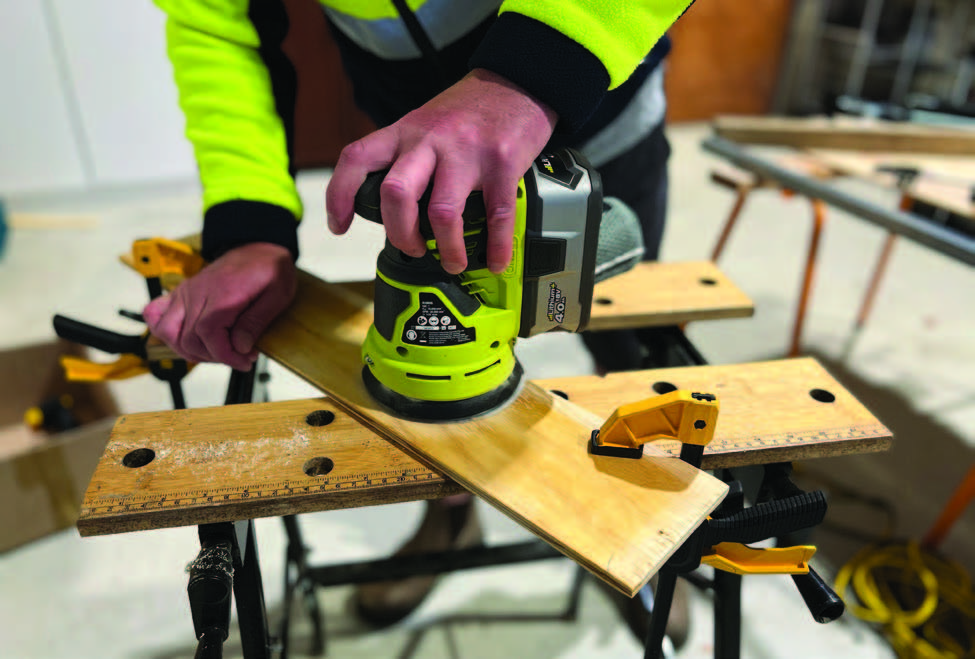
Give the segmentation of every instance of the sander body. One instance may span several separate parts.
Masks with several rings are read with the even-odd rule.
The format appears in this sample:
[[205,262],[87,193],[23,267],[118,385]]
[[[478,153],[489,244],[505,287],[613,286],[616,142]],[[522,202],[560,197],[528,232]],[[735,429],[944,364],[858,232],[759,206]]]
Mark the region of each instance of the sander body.
[[[580,154],[568,148],[540,154],[518,185],[512,259],[506,271],[496,275],[487,268],[487,220],[481,192],[470,194],[463,213],[463,232],[469,266],[461,273],[453,276],[441,268],[437,246],[426,212],[430,190],[419,202],[419,226],[428,250],[422,258],[411,258],[387,242],[377,259],[374,319],[362,348],[363,380],[372,397],[401,417],[430,421],[446,421],[472,417],[501,407],[517,393],[524,373],[514,354],[515,340],[554,330],[583,331],[589,322],[603,204],[599,175]],[[371,173],[356,195],[356,214],[381,224],[379,189],[386,172]]]

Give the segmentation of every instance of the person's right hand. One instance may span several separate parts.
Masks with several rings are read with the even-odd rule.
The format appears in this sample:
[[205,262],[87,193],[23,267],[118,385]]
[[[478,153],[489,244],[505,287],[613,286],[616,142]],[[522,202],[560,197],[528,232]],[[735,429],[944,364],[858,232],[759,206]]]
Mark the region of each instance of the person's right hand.
[[244,371],[250,370],[258,355],[255,345],[258,339],[274,319],[289,306],[296,292],[296,270],[290,251],[279,245],[268,243],[251,243],[231,250],[215,260],[193,277],[184,281],[169,294],[155,299],[144,308],[143,315],[151,333],[187,360],[198,362],[219,362]]
[[432,182],[428,215],[445,271],[456,275],[467,266],[462,215],[468,195],[474,190],[483,190],[488,232],[487,261],[491,272],[502,273],[511,261],[518,183],[553,134],[558,118],[552,109],[520,87],[491,71],[477,68],[459,82],[393,124],[344,147],[325,192],[329,229],[338,236],[347,231],[354,217],[354,196],[368,174],[389,167],[380,189],[382,218],[390,244],[412,257],[422,257],[427,251],[418,223],[418,201]]

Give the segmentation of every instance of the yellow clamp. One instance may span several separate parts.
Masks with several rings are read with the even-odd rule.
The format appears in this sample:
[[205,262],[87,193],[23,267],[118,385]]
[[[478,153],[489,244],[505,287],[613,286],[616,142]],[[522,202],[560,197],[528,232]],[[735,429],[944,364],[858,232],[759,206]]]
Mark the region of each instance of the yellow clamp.
[[163,288],[170,290],[180,283],[183,279],[191,277],[199,272],[205,264],[204,260],[194,248],[185,242],[156,237],[134,241],[131,253],[121,257],[122,262],[134,269],[147,279],[155,278],[161,281]]
[[679,390],[618,407],[592,436],[590,444],[590,452],[597,455],[637,458],[642,456],[643,444],[659,440],[674,440],[703,449],[713,439],[719,408],[718,400],[710,394]]
[[808,563],[816,551],[816,546],[802,545],[784,548],[754,548],[738,543],[727,542],[717,544],[711,548],[713,553],[702,556],[701,562],[723,571],[741,575],[748,574],[806,574],[810,571]]
[[145,360],[135,354],[123,354],[115,362],[107,363],[99,363],[76,357],[68,356],[62,356],[60,360],[66,379],[70,381],[95,382],[126,379],[150,372]]
[[[683,456],[688,446],[695,448],[695,467],[700,467],[700,453],[713,439],[720,405],[714,395],[681,390],[677,391],[618,407],[592,436],[589,447],[590,453],[617,457],[638,458],[642,456],[643,445],[651,441],[674,440],[681,442]],[[803,545],[785,548],[753,548],[740,543],[724,542],[712,546],[702,557],[701,562],[721,570],[738,574],[805,574],[809,572],[808,562],[817,550],[814,546]]]

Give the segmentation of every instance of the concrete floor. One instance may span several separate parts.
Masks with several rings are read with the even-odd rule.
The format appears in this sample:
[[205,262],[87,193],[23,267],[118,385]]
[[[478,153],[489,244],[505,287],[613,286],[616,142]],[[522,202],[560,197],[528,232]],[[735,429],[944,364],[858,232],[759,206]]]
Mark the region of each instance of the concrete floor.
[[[826,475],[847,487],[890,500],[898,510],[897,535],[922,535],[970,464],[975,443],[975,277],[970,269],[903,240],[897,247],[870,322],[852,347],[849,340],[857,305],[883,237],[882,231],[835,211],[827,228],[805,333],[804,351],[817,357],[896,433],[895,449],[886,454],[808,462],[801,465],[803,477],[818,485]],[[193,528],[84,539],[71,529],[0,557],[0,656],[22,659],[76,657],[167,659],[192,656],[194,646],[183,570],[199,549]],[[369,632],[347,611],[349,588],[321,590],[318,597],[326,611],[331,657],[461,657],[465,659],[505,656],[614,658],[643,656],[602,590],[587,582],[578,621],[444,622],[444,617],[458,612],[526,615],[559,611],[575,567],[565,559],[446,576],[430,599],[406,622],[382,633]],[[199,198],[192,182],[78,197],[37,197],[9,200],[14,209],[97,213],[97,230],[13,232],[0,266],[0,348],[51,338],[50,317],[58,312],[131,333],[133,325],[115,314],[118,307],[137,309],[144,303],[144,285],[114,259],[135,239],[149,235],[177,236],[197,230]],[[721,259],[722,269],[756,301],[757,311],[751,319],[693,323],[687,333],[711,363],[733,363],[781,357],[787,348],[809,227],[808,208],[802,201],[763,191],[755,195]],[[751,577],[744,583],[743,657],[893,657],[873,630],[849,616],[825,627],[812,622],[788,577]],[[672,202],[662,256],[666,260],[706,259],[732,199],[707,179],[716,161],[698,148],[706,126],[673,126]],[[420,503],[305,515],[300,519],[316,564],[385,556],[412,531],[422,511]],[[308,214],[302,228],[302,267],[337,280],[371,277],[371,272],[382,234],[359,222],[348,238],[328,235],[321,205],[324,173],[311,171],[299,179]],[[574,335],[537,337],[518,348],[530,377],[547,377],[591,372],[593,364]],[[284,535],[278,519],[257,520],[269,611],[276,620],[282,597]],[[165,386],[144,377],[111,386],[123,412],[163,409],[169,405]],[[190,406],[220,404],[227,371],[220,366],[202,366],[185,383]],[[680,658],[712,657],[710,602],[695,593],[691,639]],[[970,563],[975,553],[975,519],[969,510],[943,547],[953,557]],[[814,540],[822,546],[820,571],[829,572],[859,546],[823,529]],[[488,506],[481,505],[489,542],[526,538],[527,533]],[[274,367],[270,394],[276,400],[317,395],[311,387]],[[852,504],[829,514],[868,531],[882,526],[876,514]],[[896,204],[894,194],[847,181],[842,185],[883,203]],[[292,655],[304,658],[309,626],[298,621]],[[233,634],[226,656],[241,654]]]

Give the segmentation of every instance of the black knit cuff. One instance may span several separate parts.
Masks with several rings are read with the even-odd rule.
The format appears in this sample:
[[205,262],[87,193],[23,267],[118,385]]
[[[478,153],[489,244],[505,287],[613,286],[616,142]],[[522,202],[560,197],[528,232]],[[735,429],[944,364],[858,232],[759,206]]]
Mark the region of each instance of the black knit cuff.
[[559,116],[558,131],[572,133],[581,127],[599,104],[610,85],[609,74],[600,60],[583,46],[544,23],[517,13],[507,12],[499,16],[470,60],[470,68],[484,68],[500,75],[521,87],[553,109]]
[[266,242],[283,246],[291,252],[293,259],[297,260],[299,253],[297,231],[298,223],[294,215],[285,208],[264,202],[244,200],[233,200],[214,205],[205,213],[202,237],[202,256],[208,261],[212,261],[233,248],[256,242]]

